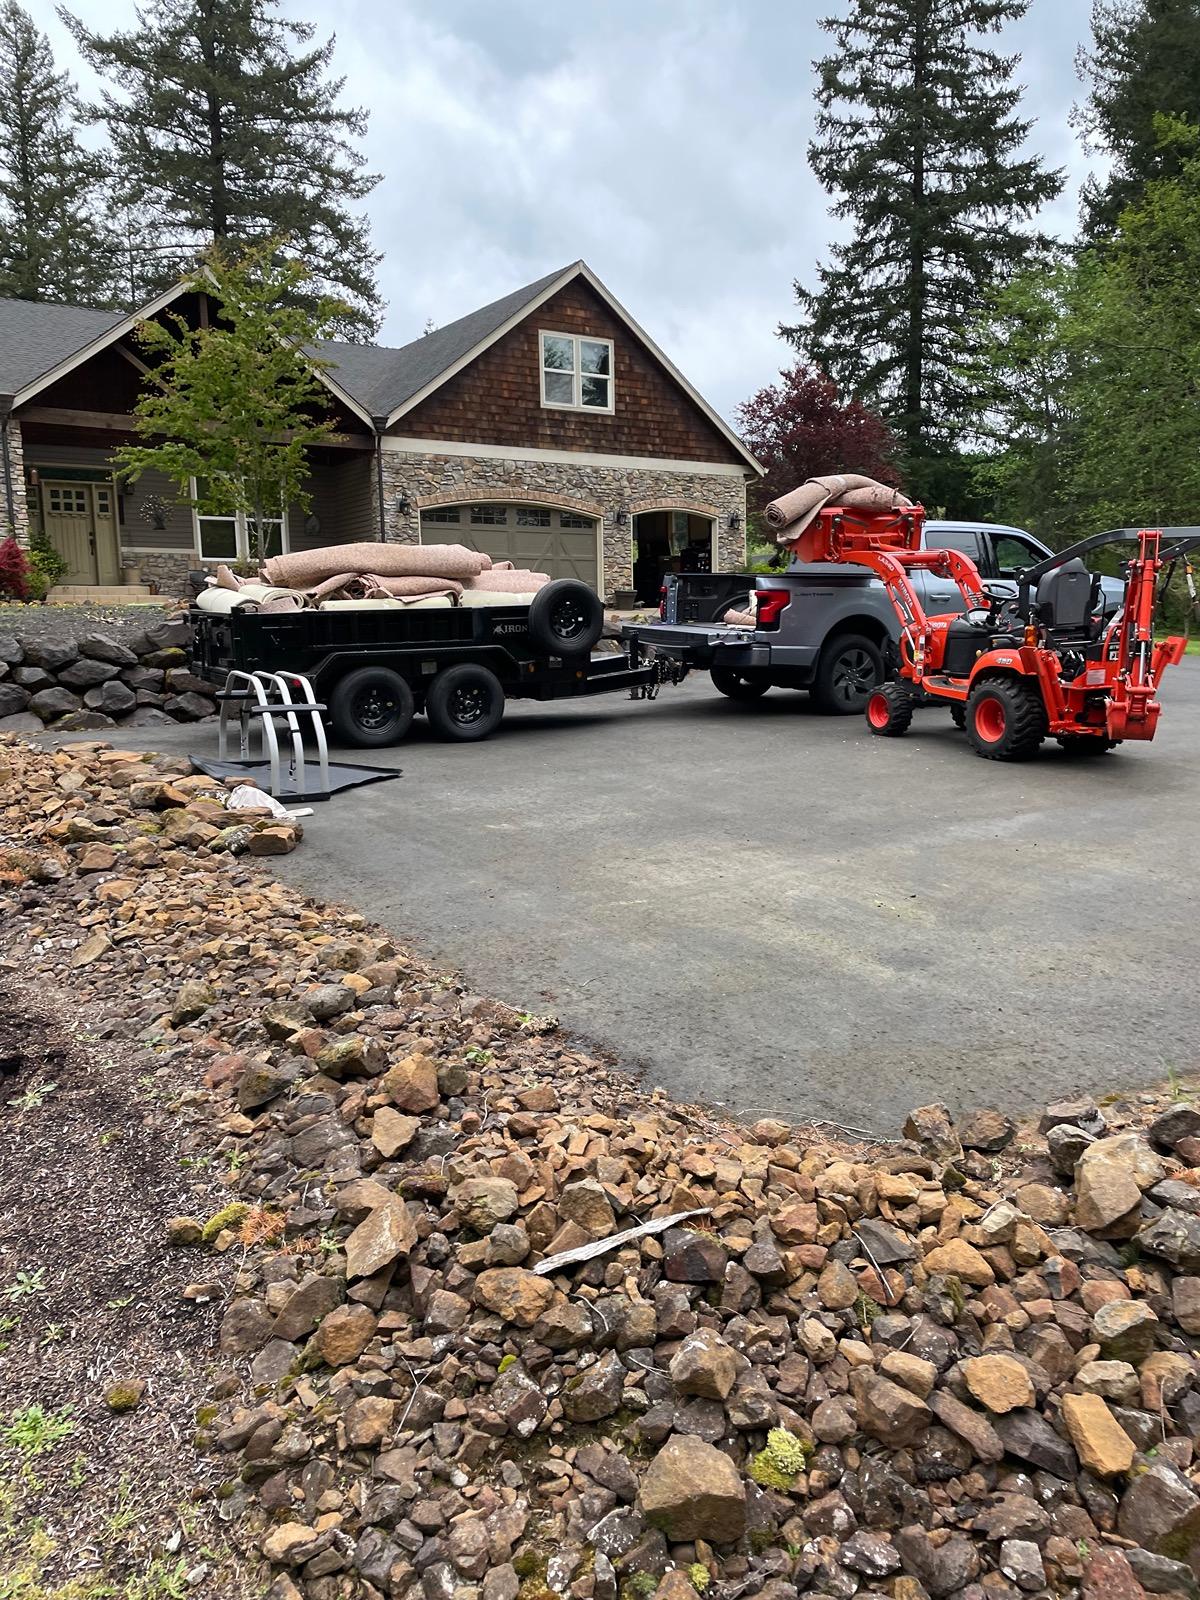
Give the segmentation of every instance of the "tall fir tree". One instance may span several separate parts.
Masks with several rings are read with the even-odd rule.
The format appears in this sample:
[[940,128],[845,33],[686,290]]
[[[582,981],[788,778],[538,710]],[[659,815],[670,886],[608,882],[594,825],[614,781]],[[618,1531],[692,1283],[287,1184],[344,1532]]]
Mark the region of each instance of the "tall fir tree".
[[0,3],[0,294],[21,299],[104,306],[114,302],[117,247],[105,213],[102,159],[79,144],[74,131],[79,112],[75,92],[66,74],[57,72],[48,40],[15,0]]
[[817,136],[808,150],[814,171],[827,190],[838,195],[832,212],[853,222],[852,237],[832,247],[830,262],[819,266],[816,291],[795,284],[802,319],[781,331],[804,356],[825,369],[845,393],[880,411],[901,439],[906,479],[931,505],[951,500],[965,477],[953,449],[975,403],[960,374],[971,318],[987,292],[1025,266],[1042,242],[1027,223],[1062,187],[1062,177],[1022,150],[1032,124],[1016,115],[1021,91],[1011,78],[1019,58],[989,48],[986,37],[1024,14],[1030,0],[849,0],[847,16],[822,21],[836,50],[817,64]]
[[62,11],[86,61],[115,85],[90,112],[107,125],[126,202],[145,217],[153,243],[141,258],[147,288],[171,280],[213,241],[233,250],[281,238],[312,274],[314,294],[333,293],[348,306],[337,330],[343,337],[368,338],[377,330],[381,309],[374,274],[380,257],[372,248],[367,219],[353,209],[377,184],[356,144],[366,130],[367,113],[339,104],[345,79],[328,76],[335,39],[309,47],[314,26],[279,16],[279,0],[148,0],[131,31],[103,35]]
[[1111,164],[1106,176],[1090,175],[1081,191],[1081,224],[1086,241],[1097,242],[1112,237],[1123,208],[1139,202],[1147,183],[1177,175],[1181,161],[1178,145],[1157,138],[1154,118],[1161,113],[1200,123],[1200,0],[1094,0],[1091,19],[1092,45],[1079,51],[1076,70],[1088,89],[1084,102],[1076,107],[1073,120],[1089,149],[1106,154]]

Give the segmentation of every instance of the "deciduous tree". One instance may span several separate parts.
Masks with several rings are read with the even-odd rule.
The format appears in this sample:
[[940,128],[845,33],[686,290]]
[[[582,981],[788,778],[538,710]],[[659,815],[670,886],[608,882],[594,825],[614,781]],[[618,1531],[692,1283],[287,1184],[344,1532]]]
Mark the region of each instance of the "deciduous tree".
[[846,471],[861,472],[893,485],[901,482],[895,460],[898,442],[884,421],[859,401],[842,401],[832,380],[821,372],[798,363],[780,372],[780,382],[763,388],[736,409],[736,421],[743,440],[766,469],[766,477],[752,488],[752,509],[756,510],[811,476]]
[[269,530],[288,505],[307,506],[308,451],[329,436],[328,398],[312,348],[330,335],[346,308],[314,294],[301,263],[280,258],[269,243],[234,261],[214,246],[205,259],[221,309],[218,318],[193,329],[181,315],[169,312],[139,327],[138,340],[152,373],[134,412],[138,440],[115,451],[114,460],[128,478],[154,467],[176,482],[183,497],[205,515],[245,514],[251,530],[251,555],[266,556]]

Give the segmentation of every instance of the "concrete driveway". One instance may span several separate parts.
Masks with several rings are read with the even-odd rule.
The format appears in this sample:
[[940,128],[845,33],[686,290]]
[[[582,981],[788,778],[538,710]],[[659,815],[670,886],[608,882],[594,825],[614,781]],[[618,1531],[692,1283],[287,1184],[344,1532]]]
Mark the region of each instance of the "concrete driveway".
[[[277,863],[281,875],[309,894],[352,903],[487,991],[534,1012],[549,1012],[680,1097],[894,1133],[908,1107],[930,1100],[1021,1109],[1074,1089],[1136,1085],[1200,1063],[1195,921],[1200,852],[1200,660],[1189,659],[1167,677],[1159,738],[1090,762],[1070,762],[1051,744],[1034,763],[1010,767],[978,760],[943,711],[921,712],[904,740],[872,739],[859,718],[822,718],[799,693],[773,691],[753,707],[727,702],[700,677],[646,705],[608,696],[575,705],[511,704],[500,733],[480,747],[436,744],[419,719],[407,744],[380,757],[404,775],[318,807],[301,850]],[[216,750],[210,728],[141,733],[141,746]]]

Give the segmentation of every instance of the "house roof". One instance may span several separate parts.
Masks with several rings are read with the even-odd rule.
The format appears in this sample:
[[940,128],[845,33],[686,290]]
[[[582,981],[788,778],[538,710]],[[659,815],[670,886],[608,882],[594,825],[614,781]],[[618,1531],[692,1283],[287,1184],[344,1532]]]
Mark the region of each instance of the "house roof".
[[121,313],[74,306],[0,298],[0,393],[13,396],[84,347],[125,320]]
[[[385,419],[388,427],[468,364],[537,307],[576,278],[582,278],[636,336],[753,471],[764,470],[731,429],[582,261],[577,261],[398,348],[334,341],[320,343],[316,351],[324,364],[321,375],[330,389],[368,422]],[[0,299],[0,394],[16,395],[19,404],[159,310],[191,286],[182,282],[131,314]]]
[[321,357],[330,362],[340,383],[375,415],[390,416],[431,384],[449,375],[450,369],[482,347],[570,269],[564,269],[548,275],[458,319],[395,349],[330,341],[318,347]]

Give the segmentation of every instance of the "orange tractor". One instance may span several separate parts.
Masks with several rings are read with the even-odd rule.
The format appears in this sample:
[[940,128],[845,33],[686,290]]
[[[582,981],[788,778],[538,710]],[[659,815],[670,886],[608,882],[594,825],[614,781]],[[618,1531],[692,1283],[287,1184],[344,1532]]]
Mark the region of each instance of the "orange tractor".
[[[920,505],[872,513],[830,504],[790,547],[805,562],[845,562],[867,567],[882,580],[901,624],[899,677],[874,691],[865,709],[869,728],[880,736],[904,735],[918,706],[945,703],[981,757],[1011,761],[1030,758],[1048,735],[1073,755],[1100,755],[1126,739],[1151,740],[1160,714],[1157,690],[1162,671],[1182,658],[1186,640],[1172,636],[1154,643],[1153,624],[1159,571],[1200,545],[1200,528],[1114,530],[1085,539],[1019,573],[1014,596],[1011,583],[990,588],[968,556],[953,549],[920,549],[925,512]],[[1099,579],[1088,571],[1081,557],[1100,546],[1135,541],[1137,551],[1129,561],[1124,605],[1113,617],[1103,614]],[[908,575],[918,568],[955,581],[967,607],[962,614],[927,616]]]

